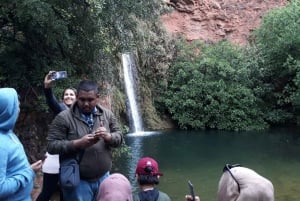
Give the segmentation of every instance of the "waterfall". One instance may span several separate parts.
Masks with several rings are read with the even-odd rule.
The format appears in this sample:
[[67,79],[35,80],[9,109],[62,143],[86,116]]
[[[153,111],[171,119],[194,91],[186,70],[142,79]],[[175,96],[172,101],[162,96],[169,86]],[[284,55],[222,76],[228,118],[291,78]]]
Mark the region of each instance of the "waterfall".
[[141,118],[139,112],[139,105],[137,100],[136,91],[136,80],[138,79],[135,79],[136,73],[136,67],[134,58],[132,54],[128,53],[123,53],[122,56],[122,60],[124,75],[127,99],[128,99],[127,109],[129,116],[130,129],[135,133],[136,132],[142,132],[143,130]]

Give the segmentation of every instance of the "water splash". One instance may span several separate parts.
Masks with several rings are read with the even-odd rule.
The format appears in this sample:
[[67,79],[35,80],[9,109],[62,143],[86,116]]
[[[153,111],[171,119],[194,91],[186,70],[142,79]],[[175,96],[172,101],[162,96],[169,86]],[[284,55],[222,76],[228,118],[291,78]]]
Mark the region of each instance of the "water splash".
[[129,117],[130,129],[134,132],[139,132],[143,131],[143,128],[141,118],[139,113],[139,109],[138,104],[136,93],[136,83],[134,78],[134,73],[136,73],[136,68],[135,61],[132,54],[128,53],[123,53],[122,56],[122,61],[124,73],[124,78],[125,82],[126,92],[128,100],[127,111],[128,109]]

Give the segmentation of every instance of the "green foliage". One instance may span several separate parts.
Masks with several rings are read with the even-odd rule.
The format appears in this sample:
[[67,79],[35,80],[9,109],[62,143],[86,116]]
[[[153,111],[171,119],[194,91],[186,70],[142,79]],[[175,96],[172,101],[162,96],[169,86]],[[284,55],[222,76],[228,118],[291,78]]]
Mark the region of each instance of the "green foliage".
[[113,149],[112,153],[113,157],[112,157],[114,161],[116,161],[123,156],[128,156],[130,152],[130,147],[127,145],[126,144],[124,140],[122,144],[119,148],[115,149]]
[[[82,1],[70,0],[63,1],[55,0],[44,1],[28,0],[5,0],[1,1],[0,18],[0,87],[7,86],[14,87],[26,96],[26,100],[30,100],[27,105],[39,106],[42,81],[48,70],[67,70],[70,78],[62,82],[56,87],[57,95],[65,85],[75,86],[79,79],[87,78],[98,80],[100,84],[111,83],[118,84],[119,77],[120,53],[127,51],[138,51],[143,57],[152,58],[156,65],[163,60],[162,54],[155,49],[157,44],[164,40],[157,22],[161,13],[165,11],[165,4],[158,0],[149,1],[93,0]],[[153,56],[151,52],[157,52],[160,58]],[[164,49],[161,44],[158,48]],[[149,30],[155,26],[155,30]]]
[[202,44],[197,42],[190,44],[185,44],[184,42],[179,44],[179,51],[177,57],[172,66],[170,73],[170,77],[168,89],[164,98],[165,103],[169,111],[182,128],[187,128],[200,129],[211,128],[229,130],[244,130],[263,129],[268,126],[263,119],[263,114],[259,106],[259,100],[255,94],[253,81],[251,76],[258,72],[258,61],[251,58],[248,52],[235,46],[231,45],[227,42],[221,42],[211,46]]
[[199,43],[194,43],[187,45],[183,43],[179,44],[177,58],[174,62],[168,77],[169,82],[166,86],[167,92],[160,102],[164,102],[173,117],[182,128],[211,128],[235,130],[265,129],[269,124],[275,125],[289,123],[300,122],[299,108],[300,98],[300,65],[299,61],[300,41],[300,2],[293,0],[285,7],[273,10],[263,17],[262,25],[253,34],[253,40],[251,46],[241,47],[236,47],[225,42],[221,42],[210,46]]
[[279,8],[272,10],[262,18],[262,24],[254,33],[256,45],[260,47],[260,49],[264,54],[267,58],[275,67],[273,68],[279,68],[286,60],[290,56],[295,59],[299,59],[300,57],[299,53],[300,47],[300,34],[299,36],[300,28],[300,2],[296,0],[293,0],[283,8]]
[[[42,83],[43,78],[50,69],[55,70],[67,70],[69,75],[81,75],[90,64],[95,61],[96,51],[100,45],[100,40],[98,37],[97,19],[91,4],[83,1],[61,1],[49,0],[51,1],[21,0],[4,0],[1,5],[0,44],[0,58],[1,74],[4,78],[0,82],[0,86],[9,86],[17,88],[20,91],[31,89],[30,94],[34,94],[35,98],[38,98],[40,92],[36,90]],[[78,78],[73,80],[74,82],[78,81]]]
[[264,65],[263,76],[261,80],[264,84],[264,85],[269,87],[269,91],[264,96],[264,102],[271,108],[269,116],[269,121],[274,124],[281,123],[292,123],[299,119],[299,111],[298,107],[299,103],[299,85],[298,81],[300,52],[300,2],[293,0],[284,7],[275,9],[271,11],[263,17],[262,24],[254,33],[254,45],[258,47],[264,60]]

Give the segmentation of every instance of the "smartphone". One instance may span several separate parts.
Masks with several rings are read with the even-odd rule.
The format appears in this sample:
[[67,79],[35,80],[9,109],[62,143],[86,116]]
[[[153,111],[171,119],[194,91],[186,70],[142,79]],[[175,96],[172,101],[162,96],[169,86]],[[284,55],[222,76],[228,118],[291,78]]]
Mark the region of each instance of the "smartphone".
[[58,80],[67,78],[67,71],[55,71],[57,72],[53,72],[50,76],[52,80]]
[[194,189],[193,185],[189,179],[188,182],[188,183],[190,194],[192,197],[192,201],[195,201],[195,196]]

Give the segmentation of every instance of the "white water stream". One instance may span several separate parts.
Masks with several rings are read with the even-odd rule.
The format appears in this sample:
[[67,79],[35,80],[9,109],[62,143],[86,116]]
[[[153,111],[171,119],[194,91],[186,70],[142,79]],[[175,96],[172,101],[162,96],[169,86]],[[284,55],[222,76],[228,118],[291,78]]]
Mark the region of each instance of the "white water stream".
[[135,62],[132,55],[129,53],[123,53],[122,56],[122,60],[124,75],[125,84],[126,88],[126,92],[128,100],[128,106],[126,107],[129,107],[130,115],[129,120],[133,122],[130,122],[132,128],[131,128],[134,133],[143,131],[143,128],[141,118],[139,112],[139,110],[136,93],[136,85],[133,72],[136,72],[136,67]]

